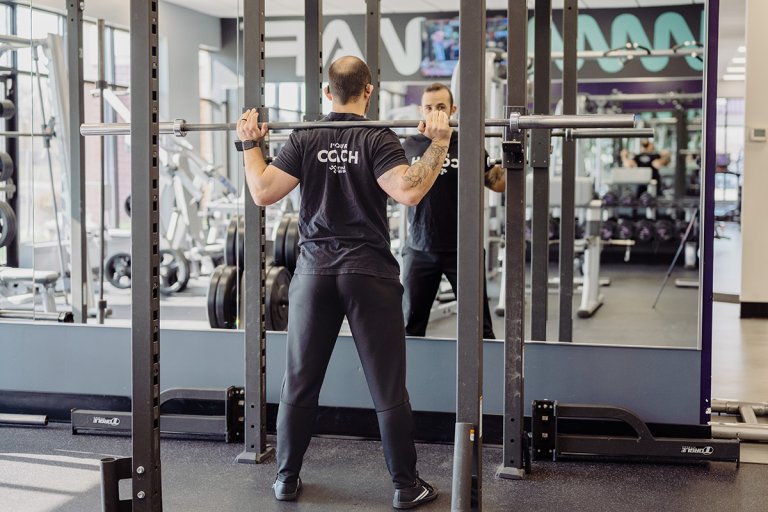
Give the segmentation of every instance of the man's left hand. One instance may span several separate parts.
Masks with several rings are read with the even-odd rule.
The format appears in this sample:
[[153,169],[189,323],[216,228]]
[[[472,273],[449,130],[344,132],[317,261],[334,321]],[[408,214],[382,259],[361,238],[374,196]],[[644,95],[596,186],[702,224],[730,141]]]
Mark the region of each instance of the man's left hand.
[[266,122],[261,124],[259,128],[258,119],[259,115],[257,109],[250,109],[243,113],[237,123],[237,133],[240,140],[245,141],[249,140],[258,141],[265,137],[268,131],[268,127]]

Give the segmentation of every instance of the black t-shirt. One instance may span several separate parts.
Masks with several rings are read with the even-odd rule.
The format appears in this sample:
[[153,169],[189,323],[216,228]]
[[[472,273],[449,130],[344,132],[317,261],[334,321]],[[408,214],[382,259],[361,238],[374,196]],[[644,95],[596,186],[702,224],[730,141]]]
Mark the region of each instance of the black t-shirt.
[[652,179],[656,180],[660,191],[661,183],[659,170],[652,166],[652,162],[660,158],[660,154],[654,153],[642,153],[635,156],[634,161],[638,167],[652,168]]
[[[408,218],[410,229],[406,246],[419,251],[457,251],[458,171],[458,131],[453,131],[448,151],[441,171],[433,186],[419,204],[408,209]],[[432,141],[427,137],[420,134],[406,138],[403,144],[406,155],[411,164],[419,160]],[[487,163],[485,168],[480,169],[481,178],[492,166]],[[486,162],[488,162],[488,156],[486,152]]]
[[[300,251],[295,273],[332,275],[353,273],[398,279],[399,266],[390,249],[389,227],[386,208],[388,196],[378,184],[377,179],[396,166],[408,164],[396,134],[389,129],[360,127],[343,129],[327,128],[294,131],[272,165],[300,180],[301,202],[299,215]],[[323,121],[367,120],[354,114],[331,113]]]

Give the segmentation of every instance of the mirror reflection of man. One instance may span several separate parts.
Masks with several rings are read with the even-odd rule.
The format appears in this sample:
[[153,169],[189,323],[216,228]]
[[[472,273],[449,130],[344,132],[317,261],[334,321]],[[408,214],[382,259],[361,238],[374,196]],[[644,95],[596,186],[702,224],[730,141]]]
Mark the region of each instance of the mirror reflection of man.
[[[446,276],[455,294],[457,290],[458,236],[458,133],[453,131],[447,155],[440,174],[432,188],[420,203],[408,209],[409,233],[403,251],[403,264],[401,274],[404,290],[403,307],[407,334],[413,336],[425,336],[431,309],[439,289],[442,276]],[[450,90],[445,84],[435,83],[424,89],[420,110],[424,117],[436,111],[446,112],[450,116],[458,110]],[[486,187],[497,192],[504,192],[506,181],[504,171],[498,166],[487,165],[478,171],[478,178],[483,177]],[[406,139],[403,144],[407,158],[414,164],[431,141],[422,135],[415,135]],[[495,339],[488,301],[484,275],[483,298],[483,338]]]
[[[661,195],[662,185],[660,174],[660,169],[668,166],[671,161],[671,153],[668,151],[657,152],[654,143],[648,139],[642,139],[640,142],[641,151],[633,157],[625,150],[622,151],[622,165],[626,167],[651,168],[652,172],[652,179],[657,181],[657,194]],[[648,187],[643,187],[638,193],[642,193]]]

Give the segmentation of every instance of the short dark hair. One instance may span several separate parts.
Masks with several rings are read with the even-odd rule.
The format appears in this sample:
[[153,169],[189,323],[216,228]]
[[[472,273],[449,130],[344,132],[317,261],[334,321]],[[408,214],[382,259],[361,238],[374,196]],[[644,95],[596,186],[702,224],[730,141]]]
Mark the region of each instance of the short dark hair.
[[450,99],[450,103],[449,107],[452,107],[454,103],[453,95],[451,89],[443,83],[435,82],[428,86],[424,89],[423,93],[434,92],[438,91],[443,90],[447,91]]
[[346,56],[340,58],[333,62],[329,68],[328,74],[329,78],[329,89],[334,98],[341,104],[347,104],[350,100],[363,94],[367,85],[372,81],[370,69],[365,62],[358,58],[353,56]]

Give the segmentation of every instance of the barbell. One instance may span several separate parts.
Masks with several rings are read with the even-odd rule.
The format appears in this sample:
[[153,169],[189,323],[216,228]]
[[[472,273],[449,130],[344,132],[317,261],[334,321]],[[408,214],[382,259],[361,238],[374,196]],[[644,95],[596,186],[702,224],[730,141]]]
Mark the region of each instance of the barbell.
[[[491,118],[485,120],[485,126],[498,127],[507,127],[512,130],[535,129],[621,128],[635,128],[635,116],[631,114],[548,115],[522,115],[514,113],[508,118]],[[420,120],[362,120],[358,121],[321,121],[299,122],[268,122],[270,129],[276,131],[330,128],[339,129],[364,127],[393,129],[418,127]],[[190,132],[236,131],[236,123],[216,123],[210,124],[188,123],[182,119],[177,119],[173,122],[159,122],[159,134],[172,134],[183,137]],[[82,136],[109,136],[130,135],[131,123],[87,123],[81,125],[80,132]],[[459,125],[457,121],[451,121],[450,125],[455,128]]]

